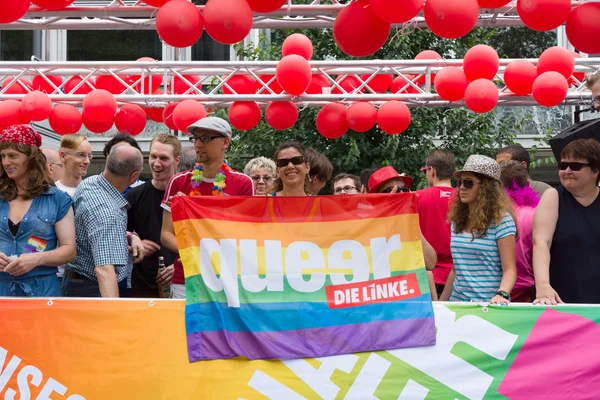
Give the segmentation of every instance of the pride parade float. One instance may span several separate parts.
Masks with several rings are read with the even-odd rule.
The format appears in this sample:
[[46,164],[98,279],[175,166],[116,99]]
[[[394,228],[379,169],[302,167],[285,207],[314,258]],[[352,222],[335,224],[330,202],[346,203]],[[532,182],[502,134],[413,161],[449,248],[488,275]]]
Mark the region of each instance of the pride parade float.
[[[503,399],[600,398],[600,361],[593,343],[600,333],[600,308],[590,305],[540,306],[432,303],[426,281],[414,195],[405,194],[391,201],[365,197],[292,199],[293,207],[277,198],[207,199],[212,208],[192,198],[173,201],[173,216],[186,275],[187,300],[83,299],[0,299],[0,320],[4,334],[0,342],[0,395],[5,398],[68,399]],[[251,131],[263,117],[271,128],[285,130],[295,126],[299,107],[321,107],[314,124],[319,133],[333,141],[349,131],[366,132],[376,124],[387,134],[401,134],[411,123],[411,107],[465,107],[482,114],[498,106],[535,105],[588,105],[592,96],[584,89],[583,74],[600,69],[600,58],[581,57],[562,47],[550,47],[535,60],[500,59],[493,47],[476,45],[461,59],[446,59],[427,49],[413,60],[312,60],[312,43],[303,35],[291,35],[280,60],[213,62],[162,61],[74,62],[41,61],[0,63],[0,128],[17,123],[46,121],[55,133],[105,132],[114,126],[132,135],[140,134],[150,120],[181,131],[214,108],[227,108],[232,126]],[[535,0],[428,0],[361,0],[347,4],[304,4],[259,0],[211,0],[199,7],[184,0],[108,1],[101,6],[82,6],[71,0],[11,0],[0,5],[0,29],[155,29],[166,44],[177,49],[192,46],[205,33],[224,45],[240,42],[255,28],[331,28],[338,47],[353,57],[369,57],[388,41],[391,29],[408,25],[429,29],[444,39],[460,38],[476,26],[526,26],[544,32],[564,25],[569,42],[584,54],[600,54],[600,3],[591,1]]]

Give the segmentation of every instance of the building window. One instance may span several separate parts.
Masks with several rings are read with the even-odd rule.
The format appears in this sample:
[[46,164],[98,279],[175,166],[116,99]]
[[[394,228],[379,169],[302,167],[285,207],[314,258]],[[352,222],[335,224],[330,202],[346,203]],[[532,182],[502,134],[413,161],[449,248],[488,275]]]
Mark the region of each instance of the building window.
[[194,61],[230,61],[230,46],[219,43],[215,41],[205,32],[204,32],[199,41],[191,47],[191,59]]
[[150,57],[158,60],[162,60],[162,44],[155,30],[124,31],[114,30],[97,30],[93,31],[67,31],[67,57],[69,61],[133,61],[143,57]]
[[12,31],[0,31],[0,61],[31,61],[31,58],[34,53],[33,46],[33,30],[25,31],[16,30]]

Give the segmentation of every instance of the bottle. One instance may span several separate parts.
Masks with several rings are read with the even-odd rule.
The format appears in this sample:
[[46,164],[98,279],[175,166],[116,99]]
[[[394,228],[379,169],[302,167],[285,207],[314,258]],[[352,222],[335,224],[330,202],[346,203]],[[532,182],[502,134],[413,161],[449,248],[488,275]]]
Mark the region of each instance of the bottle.
[[[164,298],[171,298],[171,291],[170,286],[168,287],[159,287],[159,297]],[[163,271],[166,268],[164,258],[163,256],[159,256],[158,261],[158,271],[159,273]]]

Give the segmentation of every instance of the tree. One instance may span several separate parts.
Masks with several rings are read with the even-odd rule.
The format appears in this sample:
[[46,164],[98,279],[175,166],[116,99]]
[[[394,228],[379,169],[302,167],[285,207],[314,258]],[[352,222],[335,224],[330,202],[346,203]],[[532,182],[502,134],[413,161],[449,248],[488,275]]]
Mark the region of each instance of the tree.
[[[513,143],[522,120],[515,115],[499,125],[495,121],[495,111],[481,115],[475,114],[464,108],[424,108],[411,108],[412,121],[408,130],[400,135],[387,135],[376,128],[366,133],[349,132],[340,139],[330,140],[323,137],[316,131],[315,120],[318,109],[308,108],[301,110],[298,122],[292,129],[282,132],[271,129],[264,121],[252,131],[237,131],[232,146],[231,163],[240,171],[249,159],[258,156],[271,156],[278,145],[287,140],[296,140],[325,154],[334,166],[334,173],[347,172],[358,174],[365,168],[389,165],[416,178],[414,185],[417,189],[424,186],[424,178],[420,171],[428,154],[437,147],[452,150],[457,158],[457,164],[461,166],[470,154],[481,154],[493,156],[500,147]],[[388,41],[372,58],[377,59],[411,59],[422,50],[430,49],[435,50],[445,58],[462,58],[468,49],[477,44],[491,44],[503,58],[538,57],[543,50],[553,43],[554,33],[534,32],[526,28],[475,29],[468,35],[458,40],[444,40],[434,35],[428,30],[415,30],[409,33],[392,32]],[[237,46],[237,53],[253,60],[276,60],[281,58],[281,44],[288,35],[297,32],[303,33],[311,39],[314,49],[313,59],[351,59],[335,45],[330,28],[314,30],[285,30],[273,31],[270,38],[264,37],[258,42],[245,47]],[[221,116],[227,114],[221,109]]]

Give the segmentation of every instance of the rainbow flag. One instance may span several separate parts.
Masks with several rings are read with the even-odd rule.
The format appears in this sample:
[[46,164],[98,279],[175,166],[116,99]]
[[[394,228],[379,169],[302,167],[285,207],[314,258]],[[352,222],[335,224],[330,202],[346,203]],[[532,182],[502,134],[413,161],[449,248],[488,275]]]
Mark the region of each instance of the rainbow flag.
[[421,245],[415,194],[303,197],[175,197],[172,206],[172,216],[186,279],[186,331],[190,361],[227,358],[242,356],[252,359],[318,357],[367,351],[432,345],[436,343],[433,312]]

